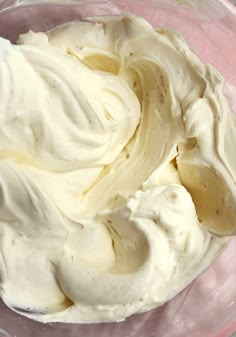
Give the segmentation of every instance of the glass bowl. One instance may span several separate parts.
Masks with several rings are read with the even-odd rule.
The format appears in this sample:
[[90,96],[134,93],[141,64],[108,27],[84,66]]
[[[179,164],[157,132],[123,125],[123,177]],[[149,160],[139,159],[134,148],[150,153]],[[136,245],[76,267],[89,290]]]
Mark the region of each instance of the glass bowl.
[[[113,1],[109,0],[105,1],[88,0],[80,1],[20,1],[0,0],[0,36],[7,38],[14,42],[19,34],[26,32],[30,29],[36,31],[44,31],[59,24],[95,15],[111,15],[131,12],[143,16],[155,26],[166,26],[182,33],[195,53],[205,62],[209,62],[221,71],[226,80],[225,87],[225,93],[228,97],[234,111],[236,110],[236,7],[226,0],[176,0]],[[236,329],[236,238],[234,238],[225,250],[206,271],[177,296],[166,304],[145,314],[134,315],[123,322],[81,325],[71,324],[42,324],[20,316],[9,309],[0,301],[0,337],[143,337],[229,337]]]

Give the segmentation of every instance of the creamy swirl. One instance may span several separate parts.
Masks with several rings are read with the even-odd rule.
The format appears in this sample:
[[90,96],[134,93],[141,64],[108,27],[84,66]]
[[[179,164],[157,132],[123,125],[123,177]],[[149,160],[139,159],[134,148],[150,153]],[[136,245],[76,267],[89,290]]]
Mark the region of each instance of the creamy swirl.
[[1,92],[0,113],[0,295],[5,303],[14,310],[30,318],[44,322],[89,322],[120,321],[132,314],[147,311],[171,299],[204,270],[229,240],[221,236],[234,234],[236,227],[236,160],[234,154],[236,143],[236,122],[222,89],[224,81],[220,73],[209,64],[203,64],[193,53],[179,34],[165,29],[155,29],[142,18],[128,15],[123,17],[94,17],[85,22],[73,22],[44,33],[30,32],[20,36],[17,46],[0,37],[0,88]]

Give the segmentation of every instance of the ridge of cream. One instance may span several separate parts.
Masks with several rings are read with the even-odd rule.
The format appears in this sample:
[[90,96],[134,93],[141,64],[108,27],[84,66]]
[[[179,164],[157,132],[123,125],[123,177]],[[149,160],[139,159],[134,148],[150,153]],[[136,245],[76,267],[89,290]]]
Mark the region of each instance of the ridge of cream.
[[236,122],[222,89],[224,80],[220,73],[209,64],[202,64],[178,33],[164,29],[155,29],[140,16],[90,17],[86,22],[74,22],[60,26],[45,33],[30,32],[20,36],[17,46],[4,39],[0,38],[0,88],[2,95],[0,107],[0,189],[1,193],[0,214],[0,296],[9,307],[23,315],[42,322],[93,322],[120,321],[133,314],[147,311],[166,302],[178,293],[203,271],[228,242],[227,236],[235,233],[236,190],[235,186],[236,164],[234,153],[236,142]]

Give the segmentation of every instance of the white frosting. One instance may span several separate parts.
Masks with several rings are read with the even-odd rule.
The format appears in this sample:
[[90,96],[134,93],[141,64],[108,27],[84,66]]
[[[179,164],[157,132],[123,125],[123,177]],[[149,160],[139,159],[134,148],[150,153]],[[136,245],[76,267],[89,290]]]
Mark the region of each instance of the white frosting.
[[236,185],[236,158],[234,154],[236,143],[236,121],[222,92],[223,78],[212,66],[203,64],[190,50],[179,34],[163,29],[155,30],[144,19],[134,16],[93,18],[86,22],[77,22],[66,24],[44,34],[30,32],[19,37],[18,46],[0,38],[0,89],[1,93],[0,114],[0,295],[5,303],[14,310],[26,316],[39,321],[86,322],[119,321],[134,313],[144,312],[165,302],[178,293],[208,266],[229,239],[212,234],[229,235],[236,231]]

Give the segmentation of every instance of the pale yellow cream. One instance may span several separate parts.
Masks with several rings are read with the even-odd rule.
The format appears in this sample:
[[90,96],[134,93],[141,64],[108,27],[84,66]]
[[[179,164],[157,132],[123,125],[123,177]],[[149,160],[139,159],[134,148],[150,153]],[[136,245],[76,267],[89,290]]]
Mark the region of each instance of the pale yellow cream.
[[44,322],[90,322],[121,321],[131,314],[144,312],[162,304],[177,294],[207,267],[229,240],[221,236],[233,234],[236,229],[236,155],[236,123],[227,101],[222,92],[223,78],[211,65],[202,63],[192,52],[179,34],[165,29],[155,29],[142,18],[129,15],[123,17],[96,17],[84,22],[74,22],[56,28],[44,34],[30,32],[19,37],[18,46],[0,38],[0,195],[0,296],[9,307],[25,316]]

